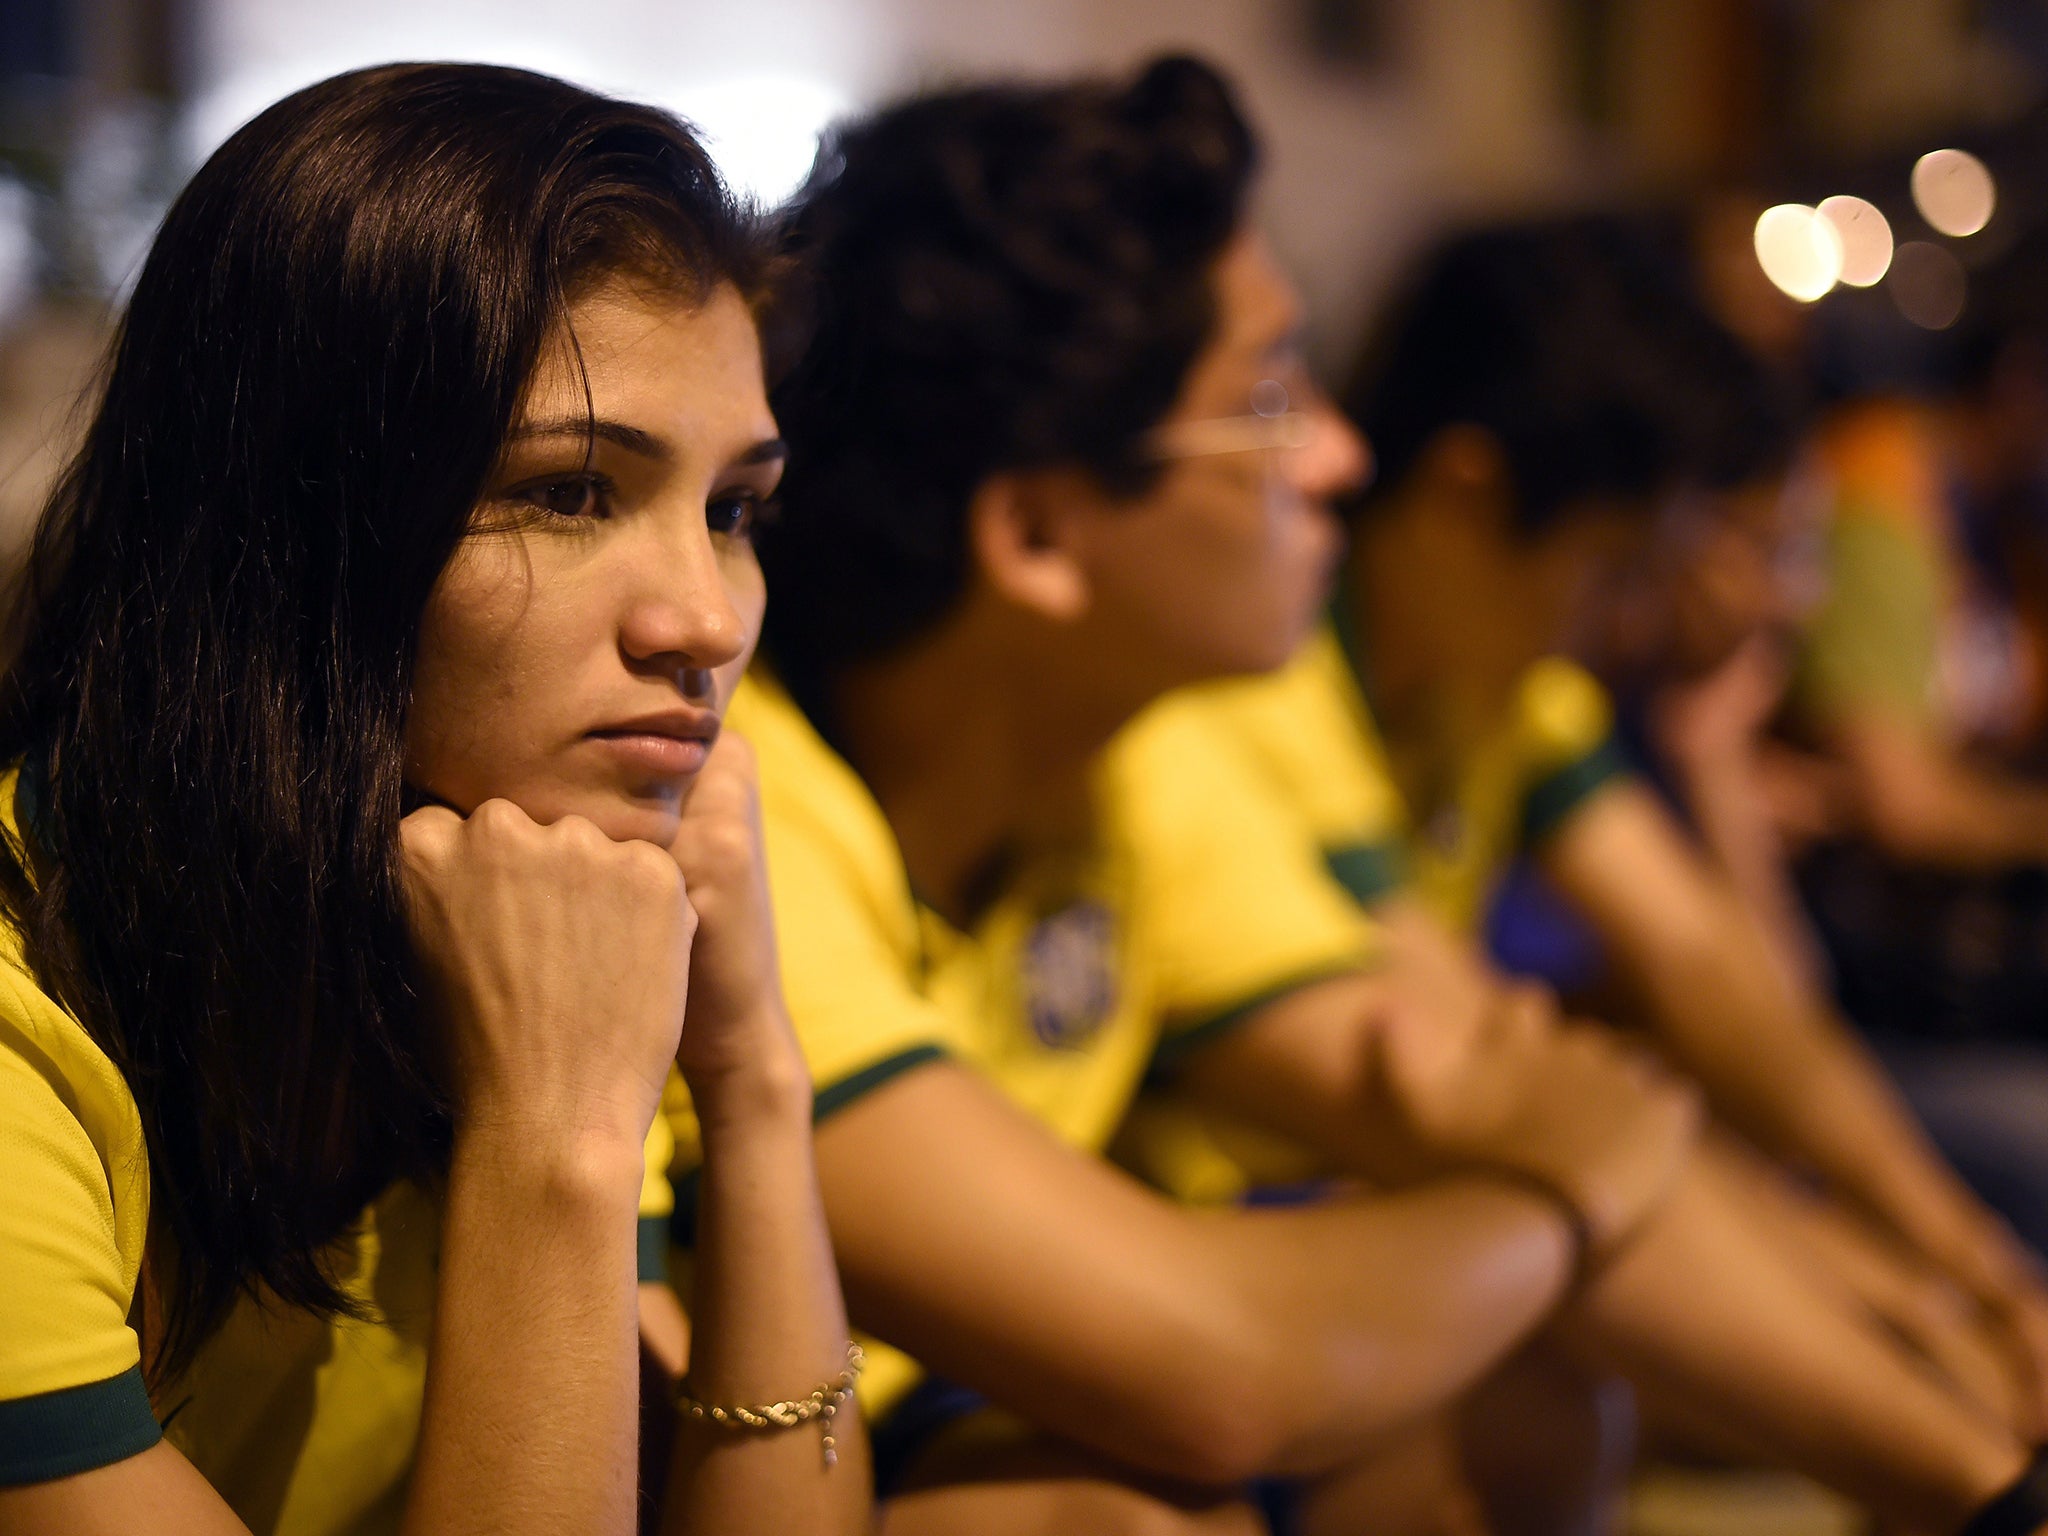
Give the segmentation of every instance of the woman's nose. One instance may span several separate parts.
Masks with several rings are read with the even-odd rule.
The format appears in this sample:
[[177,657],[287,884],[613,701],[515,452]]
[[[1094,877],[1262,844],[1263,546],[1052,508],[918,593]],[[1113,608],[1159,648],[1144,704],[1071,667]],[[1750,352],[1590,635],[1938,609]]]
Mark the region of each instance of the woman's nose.
[[696,542],[698,549],[667,546],[634,559],[628,575],[633,584],[620,620],[622,649],[635,661],[694,669],[715,670],[743,655],[748,641],[747,627],[707,534]]

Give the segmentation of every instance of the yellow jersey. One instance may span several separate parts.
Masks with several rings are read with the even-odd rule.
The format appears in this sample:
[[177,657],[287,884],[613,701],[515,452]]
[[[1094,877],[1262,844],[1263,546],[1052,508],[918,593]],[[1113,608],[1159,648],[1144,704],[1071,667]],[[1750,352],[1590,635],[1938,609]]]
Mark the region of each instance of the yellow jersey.
[[[438,1250],[439,1212],[433,1194],[407,1181],[394,1185],[369,1207],[338,1257],[337,1276],[366,1315],[328,1320],[243,1300],[181,1379],[164,1385],[154,1403],[144,1384],[133,1317],[149,1217],[151,1173],[137,1104],[117,1069],[77,1020],[37,986],[12,930],[0,929],[0,1487],[46,1481],[117,1462],[169,1438],[254,1532],[296,1536],[396,1531],[419,1426]],[[673,1148],[666,1121],[657,1117],[649,1137],[641,1203],[642,1278],[659,1278],[672,1195],[664,1173]],[[13,807],[15,781],[0,779],[0,805]]]
[[[1288,845],[1245,819],[1259,814],[1258,798],[1240,793],[1236,764],[1177,737],[1178,728],[1127,737],[1105,754],[1095,777],[1089,823],[1068,846],[1046,846],[1012,862],[998,891],[966,929],[956,928],[916,897],[886,815],[851,766],[831,748],[780,686],[757,670],[740,687],[727,719],[756,752],[785,998],[812,1074],[820,1120],[902,1073],[940,1059],[976,1071],[1066,1145],[1103,1151],[1161,1051],[1188,1047],[1285,989],[1370,964],[1375,944],[1371,923],[1314,867],[1276,872]],[[884,1414],[918,1379],[920,1369],[902,1353],[872,1346],[861,1398],[870,1415]],[[668,1104],[678,1147],[679,1238],[687,1241],[699,1139],[686,1094],[673,1089]]]
[[1509,707],[1442,776],[1447,791],[1438,805],[1411,808],[1399,787],[1340,629],[1333,623],[1320,629],[1288,665],[1271,676],[1206,685],[1181,695],[1175,704],[1201,715],[1235,743],[1316,842],[1331,873],[1364,905],[1406,886],[1443,921],[1464,932],[1478,929],[1498,881],[1514,858],[1559,828],[1600,789],[1628,771],[1613,734],[1613,710],[1604,688],[1578,664],[1560,657],[1541,658],[1522,674]]
[[[1445,777],[1451,793],[1418,822],[1400,791],[1339,627],[1325,626],[1277,673],[1188,688],[1155,706],[1141,728],[1187,736],[1206,731],[1210,756],[1231,760],[1240,798],[1258,804],[1257,826],[1285,851],[1270,865],[1338,889],[1363,911],[1400,889],[1412,891],[1439,919],[1464,932],[1478,929],[1496,883],[1516,854],[1554,830],[1625,766],[1612,737],[1612,711],[1604,690],[1583,668],[1556,657],[1538,661],[1521,678],[1511,707]],[[1263,1186],[1295,1183],[1330,1171],[1310,1150],[1182,1100],[1165,1080],[1148,1092],[1119,1139],[1116,1155],[1134,1172],[1181,1199],[1200,1204],[1228,1204]]]

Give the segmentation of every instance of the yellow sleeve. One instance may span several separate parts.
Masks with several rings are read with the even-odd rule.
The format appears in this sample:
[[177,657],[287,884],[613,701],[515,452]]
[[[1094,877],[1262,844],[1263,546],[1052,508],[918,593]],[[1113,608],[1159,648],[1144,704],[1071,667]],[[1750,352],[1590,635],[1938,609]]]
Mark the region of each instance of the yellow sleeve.
[[1523,677],[1515,704],[1524,778],[1520,833],[1522,845],[1531,847],[1559,828],[1600,789],[1630,773],[1627,757],[1615,738],[1613,705],[1603,685],[1581,666],[1564,658],[1552,657],[1536,662]]
[[37,1035],[0,1018],[0,1487],[44,1481],[112,1463],[147,1449],[161,1437],[140,1374],[138,1339],[127,1321],[134,1290],[134,1257],[122,1254],[112,1187],[120,1176],[107,1167],[94,1136],[70,1105],[80,1101],[51,1055],[39,1049]]
[[1330,872],[1358,904],[1370,907],[1407,883],[1412,875],[1406,849],[1410,833],[1406,805],[1393,777],[1371,711],[1335,630],[1326,625],[1277,673],[1204,685],[1186,695],[1214,725],[1230,734],[1244,757],[1255,763],[1286,812],[1304,822]]
[[1156,983],[1164,1027],[1162,1058],[1187,1049],[1297,987],[1374,964],[1380,951],[1376,926],[1330,874],[1313,831],[1231,738],[1198,712],[1172,701],[1136,722],[1112,749],[1106,791],[1120,846],[1132,861],[1134,951]]

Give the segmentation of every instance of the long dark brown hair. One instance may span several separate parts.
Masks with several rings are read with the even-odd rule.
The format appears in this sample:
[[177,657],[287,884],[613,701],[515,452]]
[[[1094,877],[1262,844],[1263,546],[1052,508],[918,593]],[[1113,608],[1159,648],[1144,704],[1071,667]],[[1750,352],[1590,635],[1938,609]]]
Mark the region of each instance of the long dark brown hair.
[[342,75],[288,97],[245,126],[208,161],[167,214],[119,328],[96,414],[39,527],[14,617],[15,659],[0,682],[0,761],[23,763],[19,840],[0,848],[0,911],[19,928],[39,983],[73,1011],[124,1076],[139,1106],[152,1166],[151,1277],[164,1325],[151,1367],[159,1380],[182,1369],[243,1291],[326,1313],[347,1305],[321,1255],[392,1178],[431,1174],[446,1151],[448,1115],[411,989],[398,850],[404,730],[420,616],[513,427],[528,382],[580,285],[627,265],[700,293],[729,280],[751,293],[761,273],[755,228],[686,127],[667,115],[526,72],[465,65],[399,65]]

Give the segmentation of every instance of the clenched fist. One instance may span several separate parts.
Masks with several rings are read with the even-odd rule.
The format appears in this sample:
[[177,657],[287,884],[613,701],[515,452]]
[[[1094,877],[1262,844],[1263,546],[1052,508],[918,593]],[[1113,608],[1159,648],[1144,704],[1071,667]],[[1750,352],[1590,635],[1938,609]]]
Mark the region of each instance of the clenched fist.
[[650,1125],[683,1026],[696,918],[675,860],[653,843],[613,841],[590,822],[573,816],[544,827],[508,801],[490,799],[466,817],[436,806],[408,815],[401,825],[411,933],[443,1042],[460,1125],[489,1122],[542,1137],[613,1133],[638,1145]]

